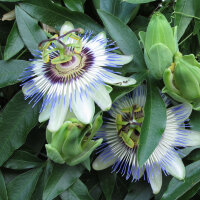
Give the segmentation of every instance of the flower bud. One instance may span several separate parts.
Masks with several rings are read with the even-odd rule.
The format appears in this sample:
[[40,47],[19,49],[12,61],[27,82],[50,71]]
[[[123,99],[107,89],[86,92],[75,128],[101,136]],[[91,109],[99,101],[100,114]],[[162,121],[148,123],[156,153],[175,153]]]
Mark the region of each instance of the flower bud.
[[194,109],[199,109],[197,105],[200,100],[200,64],[198,63],[193,55],[180,56],[180,53],[179,55],[175,57],[175,62],[172,66],[165,70],[163,77],[163,78],[165,85],[163,92],[164,92],[168,93],[171,97],[180,102],[188,102],[193,104]]
[[[102,123],[102,121],[101,117],[97,117],[91,129],[91,126],[87,126],[81,123],[75,119],[71,119],[71,121],[69,121],[65,122],[62,126],[57,132],[51,133],[51,132],[47,130],[46,135],[46,137],[48,144],[45,145],[48,157],[55,162],[61,164],[66,163],[71,166],[78,164],[82,162],[87,159],[96,148],[101,144],[103,139],[93,140],[92,139],[95,133],[100,127]],[[92,134],[87,134],[90,132]]]
[[174,55],[178,50],[178,48],[176,36],[176,26],[173,30],[165,17],[165,16],[158,12],[153,15],[147,28],[147,32],[140,32],[139,35],[144,47],[145,61],[153,77],[157,79],[161,79],[163,75],[164,70],[168,67],[169,67],[173,60]]

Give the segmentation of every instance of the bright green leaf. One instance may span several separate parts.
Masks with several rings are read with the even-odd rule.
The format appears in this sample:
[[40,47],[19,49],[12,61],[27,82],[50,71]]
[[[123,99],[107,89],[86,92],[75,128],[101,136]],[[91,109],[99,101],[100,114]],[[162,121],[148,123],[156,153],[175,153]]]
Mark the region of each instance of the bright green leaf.
[[144,109],[144,121],[142,125],[140,138],[138,152],[138,161],[140,166],[142,166],[153,152],[159,143],[163,133],[164,133],[165,128],[166,124],[166,109],[165,104],[162,99],[160,93],[153,80],[149,78],[147,84],[147,94],[146,101]]
[[45,200],[52,200],[60,194],[66,190],[80,177],[82,170],[83,169],[78,166],[76,166],[70,167],[66,165],[54,165],[54,167],[51,175],[49,178],[44,190],[43,197],[42,199]]
[[69,189],[60,195],[62,200],[91,200],[93,199],[90,195],[86,186],[79,178]]
[[42,172],[42,168],[37,168],[28,171],[24,173],[19,175],[8,183],[7,187],[9,200],[30,200],[31,198],[31,196],[34,190],[40,175]]
[[58,29],[63,25],[65,21],[69,21],[73,23],[76,28],[80,27],[86,30],[90,31],[90,30],[96,33],[101,32],[102,28],[94,21],[91,18],[84,14],[79,12],[72,12],[68,10],[69,9],[57,5],[53,3],[49,0],[42,0],[38,1],[32,0],[26,0],[26,3],[19,4],[21,5],[19,6],[23,9],[33,17],[42,22],[46,24],[57,28]]
[[198,161],[191,164],[186,167],[186,176],[184,181],[180,181],[175,178],[173,178],[169,184],[168,188],[167,189],[162,198],[162,200],[172,200],[176,199],[180,197],[185,193],[191,189],[193,187],[199,182],[200,182],[200,170],[199,165],[200,167],[200,161]]
[[133,62],[129,63],[132,67],[132,72],[144,71],[146,67],[145,64],[142,51],[137,38],[133,31],[126,25],[116,17],[104,11],[100,10],[98,10],[98,13],[106,28],[111,36],[116,42],[123,53],[129,55],[133,55]]
[[8,60],[17,54],[24,46],[24,44],[19,34],[18,28],[17,27],[16,22],[15,22],[12,28],[10,33],[9,34],[6,44],[6,46],[4,52],[4,60]]
[[4,167],[11,169],[15,169],[18,170],[34,168],[41,166],[42,163],[40,159],[33,155],[25,151],[24,151],[19,150],[15,151],[11,158],[4,164]]
[[20,60],[16,60],[4,61],[0,60],[0,88],[5,87],[11,85],[12,85],[19,82],[19,79],[21,75],[25,68],[26,67],[30,64],[29,63],[28,61]]
[[13,152],[25,143],[26,139],[27,136],[31,129],[36,125],[38,121],[39,109],[40,105],[39,103],[33,108],[32,109],[32,105],[28,104],[28,102],[24,100],[24,96],[21,91],[14,96],[6,106],[0,116],[0,165],[1,165],[11,156]]
[[17,23],[20,34],[22,38],[22,39],[29,50],[31,52],[34,54],[36,54],[35,50],[39,49],[38,48],[38,44],[43,40],[46,39],[46,36],[44,32],[39,26],[37,21],[31,17],[23,10],[18,6],[16,6],[15,10]]
[[4,179],[2,172],[0,170],[0,200],[8,200],[7,192]]

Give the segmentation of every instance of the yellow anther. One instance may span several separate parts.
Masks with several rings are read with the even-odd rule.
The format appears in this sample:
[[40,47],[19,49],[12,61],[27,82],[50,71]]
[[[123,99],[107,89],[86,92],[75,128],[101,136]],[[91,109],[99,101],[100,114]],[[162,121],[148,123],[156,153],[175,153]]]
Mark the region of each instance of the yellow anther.
[[170,67],[169,68],[171,71],[173,73],[175,69],[175,63],[172,63]]
[[134,148],[135,144],[134,142],[126,133],[122,132],[120,135],[122,139],[127,146],[131,148]]

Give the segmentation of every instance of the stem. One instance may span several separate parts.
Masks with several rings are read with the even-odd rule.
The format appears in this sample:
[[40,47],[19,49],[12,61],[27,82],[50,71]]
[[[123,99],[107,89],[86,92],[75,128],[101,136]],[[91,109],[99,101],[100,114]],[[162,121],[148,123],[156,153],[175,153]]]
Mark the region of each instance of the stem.
[[193,35],[193,33],[190,33],[186,38],[181,41],[178,45],[180,45]]
[[68,32],[63,35],[59,36],[58,38],[54,38],[41,41],[38,46],[40,47],[43,43],[56,40],[60,43],[65,47],[66,46],[63,42],[62,44],[61,41],[59,39],[64,37],[69,34],[73,32],[80,32],[80,28],[76,29],[74,29]]
[[28,50],[26,49],[22,51],[16,58],[17,59],[18,59]]
[[200,18],[197,17],[192,15],[185,14],[181,12],[178,12],[174,11],[174,14],[178,14],[182,15],[186,17],[193,18],[199,20],[200,20]]

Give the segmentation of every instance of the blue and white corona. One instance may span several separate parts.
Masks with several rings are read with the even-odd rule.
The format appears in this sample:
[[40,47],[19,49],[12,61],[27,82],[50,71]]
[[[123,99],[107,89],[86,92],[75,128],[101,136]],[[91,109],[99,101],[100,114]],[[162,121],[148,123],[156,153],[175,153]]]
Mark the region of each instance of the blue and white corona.
[[109,68],[117,68],[128,63],[133,59],[133,55],[119,55],[112,52],[118,47],[113,47],[113,43],[109,43],[104,32],[100,33],[92,38],[90,33],[85,33],[82,38],[83,30],[79,28],[76,30],[70,22],[66,22],[61,28],[59,36],[57,34],[51,38],[40,43],[41,50],[35,60],[33,61],[31,66],[26,69],[23,75],[23,91],[26,97],[31,99],[35,104],[43,98],[43,102],[39,119],[40,123],[49,119],[48,129],[53,132],[57,131],[61,126],[65,120],[75,115],[78,120],[86,124],[91,123],[95,110],[95,106],[94,102],[104,111],[110,109],[112,102],[109,93],[112,88],[108,84],[123,86],[132,85],[136,83],[135,79],[123,77],[118,75],[112,70]]
[[[182,104],[171,107],[167,109],[167,113],[166,128],[158,145],[143,166],[139,168],[137,154],[141,131],[141,128],[144,117],[144,109],[146,98],[146,86],[140,86],[133,91],[133,92],[114,103],[111,109],[108,113],[109,117],[107,116],[101,129],[97,134],[97,138],[103,138],[105,143],[102,143],[98,150],[99,155],[93,163],[93,168],[96,170],[102,170],[112,165],[113,172],[119,173],[127,179],[131,179],[132,181],[139,180],[142,176],[150,182],[152,189],[155,194],[160,191],[162,184],[162,171],[166,174],[170,174],[178,179],[183,180],[185,176],[185,167],[179,155],[179,147],[195,146],[200,144],[200,133],[187,129],[184,123],[190,115],[193,107],[189,104]],[[167,104],[167,100],[165,96],[165,100]]]

